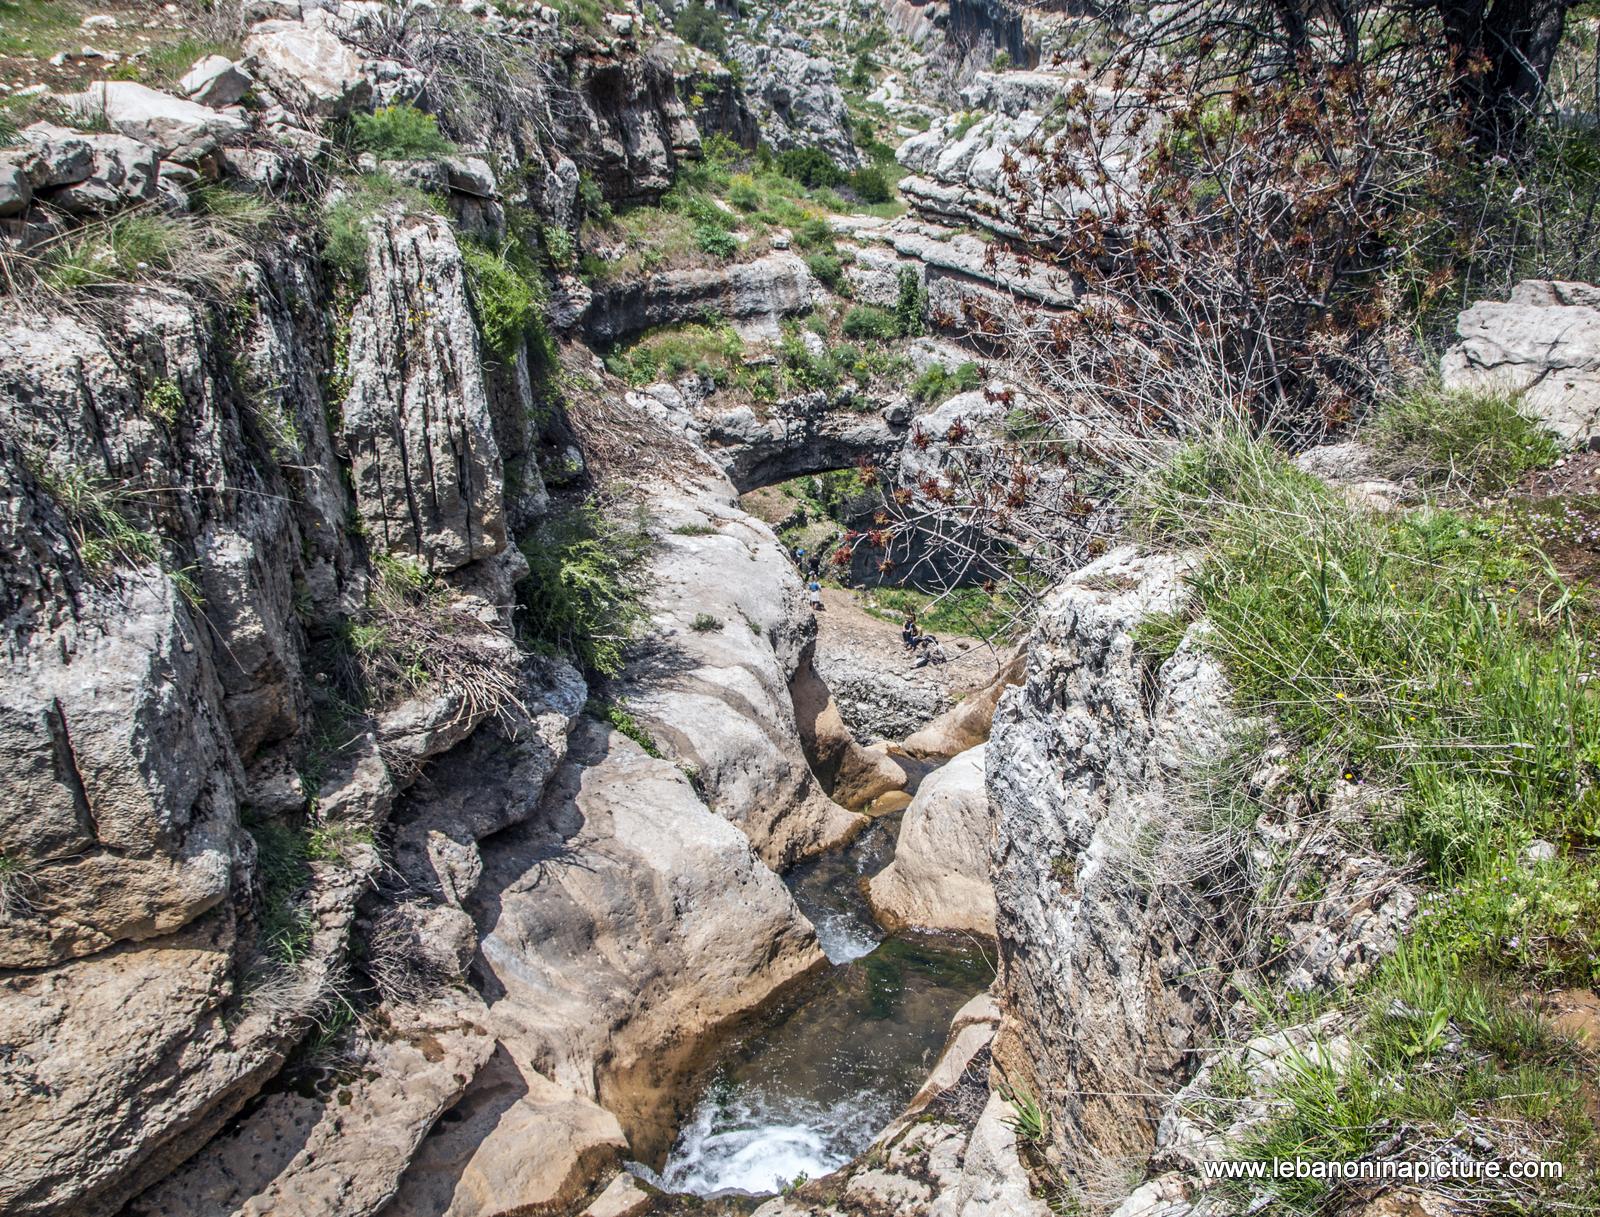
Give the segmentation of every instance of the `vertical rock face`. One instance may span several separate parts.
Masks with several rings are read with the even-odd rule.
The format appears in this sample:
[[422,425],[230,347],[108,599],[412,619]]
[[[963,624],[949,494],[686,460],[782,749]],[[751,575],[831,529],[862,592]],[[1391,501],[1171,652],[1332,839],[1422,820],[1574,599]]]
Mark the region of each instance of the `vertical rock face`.
[[451,227],[436,217],[393,215],[375,223],[368,251],[369,290],[358,305],[351,326],[349,361],[350,392],[344,407],[344,430],[359,509],[371,532],[387,552],[419,558],[445,572],[500,552],[506,543],[500,455],[495,440],[463,261]]
[[[1174,861],[1162,842],[1185,824],[1184,778],[1222,753],[1237,727],[1219,668],[1187,641],[1158,671],[1150,671],[1134,648],[1132,629],[1144,615],[1181,605],[1183,559],[1116,549],[1069,578],[1045,604],[1030,642],[1026,679],[1001,698],[988,748],[988,785],[997,818],[993,863],[1005,1022],[995,1056],[1057,1105],[1051,1127],[1071,1152],[1112,1154],[1148,1151],[1158,1109],[1152,1096],[1173,1088],[1207,1027],[1207,988],[1234,935],[1226,916],[1179,891],[1191,875],[1163,873]],[[1194,870],[1217,863],[1204,849],[1186,862]]]
[[825,796],[808,767],[789,687],[816,628],[794,568],[770,528],[739,510],[734,490],[720,474],[706,472],[696,484],[652,487],[651,504],[661,530],[644,597],[651,617],[637,656],[620,683],[628,705],[672,758],[688,768],[712,808],[738,826],[767,865],[778,869],[848,839],[865,822]]
[[740,70],[764,140],[779,151],[816,146],[846,170],[858,168],[863,161],[851,137],[851,119],[835,78],[835,69],[829,61],[790,47],[759,44],[737,37],[731,40],[728,57]]

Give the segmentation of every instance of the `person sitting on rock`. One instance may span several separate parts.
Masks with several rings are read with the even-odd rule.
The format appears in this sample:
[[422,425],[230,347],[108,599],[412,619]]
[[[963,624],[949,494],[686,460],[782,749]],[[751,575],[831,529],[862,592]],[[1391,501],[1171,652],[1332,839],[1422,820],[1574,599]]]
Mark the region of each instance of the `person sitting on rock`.
[[914,615],[908,615],[905,619],[902,629],[902,639],[904,648],[908,651],[915,651],[920,644],[921,638]]

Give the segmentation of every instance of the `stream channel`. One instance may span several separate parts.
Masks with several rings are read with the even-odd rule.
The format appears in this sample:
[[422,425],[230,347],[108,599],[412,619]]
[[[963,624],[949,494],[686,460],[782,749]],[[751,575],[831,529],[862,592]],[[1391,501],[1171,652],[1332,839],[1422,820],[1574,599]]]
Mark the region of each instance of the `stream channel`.
[[863,889],[866,881],[891,861],[902,812],[880,816],[846,848],[793,869],[786,878],[800,908],[812,922],[831,965],[791,993],[728,1047],[707,1077],[656,1181],[668,1190],[708,1196],[730,1191],[771,1193],[802,1177],[816,1179],[860,1154],[915,1095],[936,1062],[955,1012],[993,980],[993,949],[972,939],[905,932],[889,936],[873,919]]

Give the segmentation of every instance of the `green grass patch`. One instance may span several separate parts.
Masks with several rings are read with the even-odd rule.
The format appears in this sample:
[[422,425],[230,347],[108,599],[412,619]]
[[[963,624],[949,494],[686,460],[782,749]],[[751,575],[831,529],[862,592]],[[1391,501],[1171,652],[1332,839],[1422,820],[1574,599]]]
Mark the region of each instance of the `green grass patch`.
[[1398,396],[1382,405],[1364,434],[1385,469],[1429,486],[1458,488],[1473,493],[1492,493],[1506,490],[1526,472],[1550,465],[1564,451],[1556,436],[1524,413],[1514,395],[1446,391],[1434,385]]
[[1019,633],[1025,621],[1026,604],[1021,589],[1009,584],[993,592],[980,587],[955,588],[941,593],[925,592],[910,588],[877,587],[860,592],[862,606],[872,615],[898,623],[908,615],[916,615],[920,628],[938,635],[955,635],[997,642],[1010,640]]
[[[1600,839],[1600,695],[1587,679],[1580,593],[1563,585],[1541,553],[1524,545],[1504,519],[1431,509],[1383,514],[1356,509],[1343,495],[1293,467],[1267,445],[1229,432],[1188,446],[1140,488],[1133,514],[1148,535],[1166,542],[1204,547],[1205,562],[1193,581],[1198,607],[1210,624],[1206,645],[1223,659],[1246,710],[1270,713],[1306,750],[1315,783],[1351,774],[1394,793],[1374,830],[1394,852],[1421,856],[1439,888],[1438,904],[1417,933],[1456,960],[1487,959],[1532,976],[1591,983],[1600,975],[1600,904],[1589,854]],[[1537,838],[1554,844],[1557,857],[1542,863],[1525,862],[1522,851]]]
[[585,707],[586,713],[606,723],[637,744],[650,756],[662,760],[663,753],[652,735],[619,703],[610,699],[590,698]]
[[0,54],[16,56],[49,56],[57,51],[77,34],[82,14],[70,5],[52,0],[0,0]]
[[[1502,1194],[1504,1212],[1551,1212],[1532,1197],[1534,1191],[1572,1211],[1590,1211],[1599,1196],[1593,1166],[1594,1131],[1581,1094],[1584,1060],[1526,1000],[1496,981],[1462,972],[1450,959],[1425,949],[1403,948],[1388,960],[1358,997],[1351,1015],[1357,1030],[1349,1060],[1335,1058],[1326,1045],[1313,1042],[1283,1058],[1277,1080],[1264,1094],[1276,1114],[1232,1149],[1242,1159],[1346,1162],[1379,1158],[1419,1160],[1444,1141],[1470,1147],[1475,1136],[1486,1136],[1500,1154],[1528,1154],[1565,1163],[1567,1176],[1560,1184],[1536,1183],[1520,1196],[1509,1186]],[[1337,1212],[1359,1197],[1362,1184],[1288,1178],[1229,1185],[1245,1200],[1266,1193],[1276,1199],[1272,1212],[1309,1215]]]
[[519,586],[522,622],[528,643],[538,648],[571,656],[591,672],[610,677],[621,671],[626,647],[644,614],[639,603],[639,584],[652,543],[642,515],[618,516],[592,501],[545,520],[521,545],[531,570]]
[[313,921],[312,913],[304,898],[311,882],[307,833],[273,820],[249,826],[249,831],[256,845],[257,905],[258,945],[263,954],[281,964],[292,966],[300,961],[310,943]]
[[922,404],[930,404],[944,401],[956,395],[977,389],[981,383],[981,375],[978,365],[968,360],[949,372],[940,364],[932,364],[912,383],[911,392],[913,399]]
[[635,386],[665,379],[669,380],[690,372],[707,377],[720,385],[730,383],[743,360],[745,345],[735,330],[727,323],[702,323],[651,330],[630,346],[613,351],[605,360],[609,371]]

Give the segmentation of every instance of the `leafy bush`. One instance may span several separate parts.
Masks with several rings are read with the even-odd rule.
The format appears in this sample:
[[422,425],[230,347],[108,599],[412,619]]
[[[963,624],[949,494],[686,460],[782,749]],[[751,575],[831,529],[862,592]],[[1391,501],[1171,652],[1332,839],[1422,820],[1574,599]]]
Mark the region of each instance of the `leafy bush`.
[[848,179],[848,174],[822,150],[814,147],[806,147],[782,152],[778,158],[778,165],[783,174],[809,188],[833,188],[844,184]]
[[1563,452],[1557,437],[1520,411],[1516,399],[1502,394],[1447,392],[1435,386],[1402,395],[1383,404],[1367,430],[1380,462],[1393,472],[1432,485],[1457,486],[1480,494],[1508,489],[1524,472],[1549,465]]
[[370,114],[357,114],[354,119],[355,142],[359,149],[372,153],[380,159],[417,159],[447,155],[455,151],[455,145],[440,132],[436,116],[408,105],[394,105],[380,108]]
[[462,249],[481,331],[486,345],[504,361],[514,362],[526,339],[539,328],[543,295],[542,286],[530,270],[516,265],[510,256],[508,247],[492,250],[472,242],[463,242]]
[[652,543],[641,517],[618,519],[592,501],[549,519],[520,545],[531,570],[519,586],[524,628],[532,645],[572,656],[591,672],[606,676],[617,674],[622,668],[625,648],[642,616],[638,584]]
[[889,202],[893,197],[893,191],[884,170],[875,164],[856,171],[850,178],[850,189],[864,202],[872,204]]
[[717,57],[724,56],[727,48],[727,31],[721,15],[703,0],[692,0],[679,11],[673,23],[674,31],[684,40]]
[[899,273],[895,318],[900,336],[910,336],[921,335],[925,331],[924,317],[928,304],[927,289],[922,286],[916,271],[910,267],[903,267]]
[[961,364],[952,372],[947,372],[941,364],[931,364],[913,383],[910,392],[915,401],[925,404],[946,400],[958,394],[972,391],[978,387],[981,379],[978,364],[969,361]]
[[899,337],[901,332],[899,322],[894,314],[885,309],[870,305],[856,305],[848,311],[842,321],[842,331],[846,337],[861,340],[885,341]]
[[831,252],[819,252],[807,256],[805,260],[810,273],[821,283],[835,293],[839,292],[843,284],[843,269],[839,258]]
[[699,612],[692,622],[692,629],[696,632],[702,633],[720,631],[723,627],[723,622],[715,616],[706,612]]
[[754,212],[764,205],[765,199],[755,180],[749,173],[734,174],[730,180],[728,190],[728,200],[735,207],[744,212]]
[[730,258],[739,250],[739,243],[736,237],[724,228],[710,225],[700,224],[694,230],[696,243],[703,252],[718,258]]

